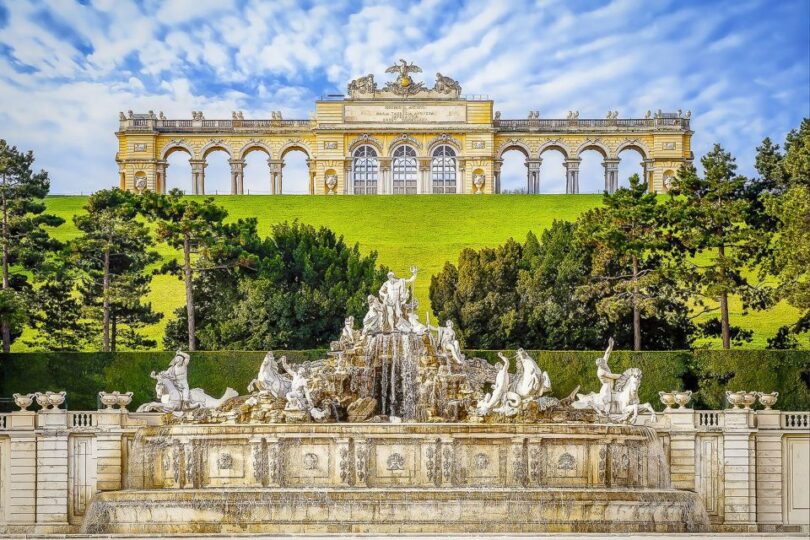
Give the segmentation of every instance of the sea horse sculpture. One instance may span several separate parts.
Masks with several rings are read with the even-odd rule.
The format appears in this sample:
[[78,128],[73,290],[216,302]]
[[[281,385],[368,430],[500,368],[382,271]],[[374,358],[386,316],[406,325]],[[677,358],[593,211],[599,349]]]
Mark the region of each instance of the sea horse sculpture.
[[501,403],[508,389],[510,381],[510,376],[508,371],[510,361],[506,356],[499,352],[498,355],[502,362],[502,366],[496,377],[494,388],[492,393],[485,396],[483,400],[479,401],[476,412],[480,416],[484,416],[489,413],[492,408]]
[[[261,365],[256,379],[253,379],[248,385],[247,389],[250,393],[255,391],[268,393],[277,398],[283,398],[290,391],[292,382],[290,378],[281,374],[273,352],[269,351],[265,356]],[[281,357],[282,365],[286,364],[286,357]]]

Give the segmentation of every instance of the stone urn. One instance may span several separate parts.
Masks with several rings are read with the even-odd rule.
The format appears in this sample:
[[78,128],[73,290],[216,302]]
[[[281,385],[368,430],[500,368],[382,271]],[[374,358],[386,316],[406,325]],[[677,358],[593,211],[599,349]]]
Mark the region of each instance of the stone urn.
[[118,404],[119,393],[118,391],[108,392],[100,391],[98,394],[100,400],[107,410],[113,410],[114,406]]
[[665,411],[672,411],[672,405],[676,404],[675,397],[675,392],[671,392],[659,391],[659,396],[661,403],[665,405]]
[[48,397],[48,402],[50,405],[51,410],[58,409],[60,405],[64,403],[66,395],[65,391],[59,392],[45,392]]
[[117,403],[121,411],[127,411],[127,407],[132,401],[133,396],[133,392],[129,391],[131,392],[121,393],[118,396]]
[[675,392],[674,398],[680,409],[686,408],[686,406],[691,400],[692,395],[692,391],[688,390],[684,391],[679,391]]
[[728,402],[732,407],[734,409],[739,409],[741,404],[743,403],[743,397],[746,393],[743,391],[732,392],[730,391],[726,391],[726,398]]
[[48,396],[43,392],[38,392],[33,396],[39,406],[44,410],[48,408],[49,403],[48,402]]
[[752,406],[757,402],[758,392],[744,392],[742,399],[742,404],[745,410],[751,410]]
[[16,405],[19,407],[21,411],[27,411],[27,408],[33,404],[36,394],[32,393],[27,394],[23,394],[15,393],[13,396]]
[[771,410],[774,405],[776,404],[779,393],[777,392],[766,393],[758,392],[759,403],[764,407],[764,410]]

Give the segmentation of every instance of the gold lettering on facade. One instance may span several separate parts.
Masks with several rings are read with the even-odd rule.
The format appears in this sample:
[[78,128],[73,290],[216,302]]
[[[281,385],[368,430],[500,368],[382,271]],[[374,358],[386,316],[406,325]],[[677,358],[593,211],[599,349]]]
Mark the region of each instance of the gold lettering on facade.
[[445,104],[439,105],[415,104],[400,104],[345,104],[344,109],[344,122],[349,123],[405,123],[414,124],[460,122],[466,122],[466,105],[462,104],[456,105]]

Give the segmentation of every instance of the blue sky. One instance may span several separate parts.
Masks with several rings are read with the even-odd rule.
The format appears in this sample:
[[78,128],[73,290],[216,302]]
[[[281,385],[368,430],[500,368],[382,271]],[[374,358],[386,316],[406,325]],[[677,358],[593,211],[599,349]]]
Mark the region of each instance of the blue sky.
[[[118,110],[163,111],[170,118],[190,118],[191,110],[203,110],[208,118],[229,118],[232,110],[243,110],[246,118],[268,118],[271,110],[281,110],[286,118],[308,118],[314,101],[324,93],[343,92],[349,79],[371,72],[384,81],[384,68],[402,56],[422,66],[428,80],[437,70],[460,81],[465,94],[489,94],[504,117],[525,118],[528,110],[539,110],[543,118],[564,117],[568,110],[580,110],[580,117],[603,118],[608,110],[619,110],[622,117],[641,116],[648,110],[692,110],[695,152],[698,157],[718,141],[737,157],[742,174],[753,174],[754,149],[765,135],[781,142],[786,132],[810,114],[810,0],[665,1],[617,0],[600,2],[563,0],[454,2],[427,0],[416,2],[197,0],[123,0],[43,1],[0,0],[0,136],[21,148],[35,151],[38,166],[50,171],[53,193],[85,193],[118,183],[114,159]],[[206,172],[210,190],[228,186],[225,155],[215,157]],[[583,190],[597,191],[602,169],[596,156],[588,156],[582,166]],[[561,167],[552,156],[544,160],[543,191],[560,191],[562,184]],[[263,165],[253,154],[246,170],[246,182],[257,190],[266,189]],[[523,160],[515,155],[506,164],[507,187],[522,186]],[[170,167],[169,182],[187,188],[187,166],[180,157]],[[284,176],[291,178],[302,172],[303,157],[291,157]],[[622,162],[622,176],[638,168],[635,157]]]

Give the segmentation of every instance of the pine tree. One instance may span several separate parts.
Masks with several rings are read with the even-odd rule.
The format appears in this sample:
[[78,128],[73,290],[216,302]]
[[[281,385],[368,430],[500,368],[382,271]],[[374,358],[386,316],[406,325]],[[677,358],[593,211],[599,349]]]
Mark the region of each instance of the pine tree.
[[[42,283],[35,292],[36,310],[31,317],[36,334],[34,338],[26,343],[30,346],[51,351],[80,351],[86,343],[86,337],[91,331],[89,324],[83,317],[83,310],[80,300],[75,293],[76,283],[75,277],[69,269],[69,255],[65,253],[56,264],[57,268],[50,270]],[[61,265],[60,262],[68,264]]]
[[148,293],[151,274],[146,274],[146,267],[160,259],[156,251],[150,250],[154,243],[147,227],[138,220],[137,195],[116,189],[98,191],[90,196],[85,206],[86,213],[73,218],[75,225],[83,234],[70,244],[77,264],[82,273],[80,292],[89,319],[100,323],[102,335],[101,350],[105,352],[114,351],[120,340],[119,332],[126,337],[124,344],[132,349],[155,342],[144,341],[136,330],[160,320],[160,315],[152,311],[151,305],[142,303],[141,299]]
[[612,321],[620,320],[628,313],[632,313],[633,350],[642,350],[642,317],[662,316],[673,307],[670,295],[681,296],[668,277],[661,257],[671,249],[672,239],[665,233],[663,205],[659,205],[656,194],[649,191],[636,174],[629,178],[630,186],[603,196],[603,207],[592,209],[581,217],[578,228],[580,242],[591,249],[593,256],[590,281],[578,289],[579,298],[596,298],[598,312]]
[[[706,312],[719,310],[722,344],[727,350],[731,345],[731,327],[729,319],[729,295],[740,294],[745,307],[761,305],[762,292],[752,285],[743,271],[754,259],[754,255],[762,249],[763,236],[744,222],[751,205],[745,194],[746,179],[736,174],[737,165],[731,155],[717,144],[701,160],[705,172],[701,179],[694,166],[684,166],[679,171],[671,189],[670,217],[670,231],[684,248],[678,266],[681,280],[695,295],[694,302]],[[719,305],[715,308],[706,304],[705,299],[715,300]]]
[[29,288],[26,272],[37,272],[48,254],[60,247],[59,243],[51,238],[44,226],[54,227],[64,223],[62,219],[46,213],[43,199],[49,191],[49,181],[47,171],[32,172],[33,152],[24,153],[8,145],[5,140],[0,139],[0,263],[2,269],[2,298],[0,312],[0,335],[3,352],[9,352],[13,334],[12,329],[32,313],[25,307],[31,304],[21,297]]

